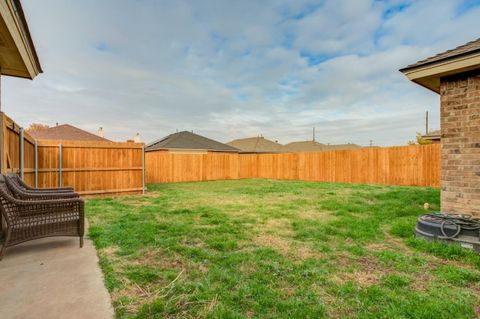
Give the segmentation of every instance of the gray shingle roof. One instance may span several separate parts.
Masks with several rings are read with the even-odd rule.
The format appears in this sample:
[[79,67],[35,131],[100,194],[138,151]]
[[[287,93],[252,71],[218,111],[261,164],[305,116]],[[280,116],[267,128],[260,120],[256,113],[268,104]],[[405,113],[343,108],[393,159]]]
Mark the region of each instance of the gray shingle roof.
[[236,148],[214,140],[187,131],[177,132],[178,133],[171,134],[161,139],[148,144],[146,149],[147,151],[152,150],[168,149],[179,150],[204,150],[211,151],[234,152],[238,152],[240,151]]
[[346,143],[348,144],[328,144],[324,146],[323,150],[327,151],[328,150],[347,150],[358,149],[363,148],[359,145],[351,143]]
[[111,141],[107,139],[68,124],[63,124],[55,126],[42,130],[29,132],[33,137],[37,139],[52,140],[60,140],[83,141]]
[[440,61],[445,60],[459,56],[465,54],[474,53],[472,52],[480,51],[480,37],[479,39],[469,42],[463,45],[457,47],[424,59],[400,69],[400,71],[404,71],[421,66]]
[[296,152],[317,151],[322,151],[326,145],[315,141],[298,141],[296,142],[292,142],[287,144],[283,146],[283,151],[288,152]]
[[283,146],[277,142],[272,141],[264,138],[260,136],[259,137],[255,137],[239,139],[234,140],[226,144],[241,150],[242,152],[263,153],[273,153],[282,152]]

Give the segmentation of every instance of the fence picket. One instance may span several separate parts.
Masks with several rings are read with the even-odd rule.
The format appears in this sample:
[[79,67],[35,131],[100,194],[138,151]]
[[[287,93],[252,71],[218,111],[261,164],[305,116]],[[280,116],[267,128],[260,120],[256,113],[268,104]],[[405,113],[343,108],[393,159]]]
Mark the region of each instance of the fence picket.
[[440,144],[431,145],[418,145],[398,147],[372,148],[317,152],[282,153],[276,154],[247,154],[225,153],[190,154],[172,153],[165,151],[149,151],[145,152],[146,174],[146,183],[156,183],[231,179],[262,178],[303,180],[329,182],[364,183],[375,184],[425,186],[440,187]]

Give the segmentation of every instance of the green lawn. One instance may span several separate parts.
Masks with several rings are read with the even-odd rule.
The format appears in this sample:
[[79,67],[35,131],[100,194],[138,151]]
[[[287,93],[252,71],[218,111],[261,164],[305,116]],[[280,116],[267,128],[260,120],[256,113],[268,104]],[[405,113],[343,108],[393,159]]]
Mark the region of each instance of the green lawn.
[[118,318],[403,318],[474,318],[480,315],[480,256],[455,246],[449,246],[412,239],[412,232],[418,215],[424,213],[423,204],[429,202],[432,210],[439,210],[439,190],[427,188],[393,187],[293,181],[252,180],[149,185],[147,196],[94,199],[87,201],[87,215],[91,224],[89,234],[97,248],[107,287],[110,292]]

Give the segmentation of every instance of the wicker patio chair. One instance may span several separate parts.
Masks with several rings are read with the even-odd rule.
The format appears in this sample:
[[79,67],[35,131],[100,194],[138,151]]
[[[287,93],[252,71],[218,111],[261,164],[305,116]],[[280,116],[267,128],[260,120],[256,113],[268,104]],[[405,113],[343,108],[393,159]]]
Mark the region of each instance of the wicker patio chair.
[[6,185],[11,192],[13,196],[18,199],[25,200],[44,200],[61,199],[78,198],[80,194],[73,192],[46,192],[25,190],[18,185],[15,178],[5,177],[4,180]]
[[74,192],[74,188],[72,187],[50,188],[35,188],[30,186],[23,181],[18,174],[12,172],[8,172],[6,176],[8,178],[9,178],[21,188],[26,191],[47,192],[59,193],[68,192]]
[[6,248],[31,240],[55,236],[78,236],[80,239],[80,247],[83,247],[84,225],[84,203],[81,198],[77,198],[50,200],[20,200],[14,197],[7,185],[6,185],[4,176],[0,176],[0,212],[6,223],[6,227],[4,231],[3,242],[0,249],[0,259],[1,261]]

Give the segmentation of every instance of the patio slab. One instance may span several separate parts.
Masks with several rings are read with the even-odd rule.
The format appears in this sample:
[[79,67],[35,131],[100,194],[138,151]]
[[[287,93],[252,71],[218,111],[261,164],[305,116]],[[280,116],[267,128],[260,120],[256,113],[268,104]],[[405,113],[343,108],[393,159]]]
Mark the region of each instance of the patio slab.
[[79,249],[79,239],[71,237],[58,237],[37,240],[9,248],[0,264],[0,300],[1,318],[7,319],[14,318],[30,319],[43,318],[68,318],[72,319],[81,318],[88,318],[107,319],[113,318],[114,313],[109,295],[103,283],[103,276],[98,264],[98,260],[95,249],[90,240],[86,239],[83,249]]

